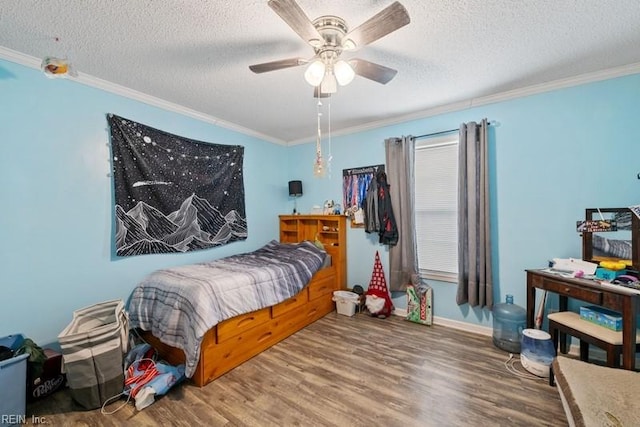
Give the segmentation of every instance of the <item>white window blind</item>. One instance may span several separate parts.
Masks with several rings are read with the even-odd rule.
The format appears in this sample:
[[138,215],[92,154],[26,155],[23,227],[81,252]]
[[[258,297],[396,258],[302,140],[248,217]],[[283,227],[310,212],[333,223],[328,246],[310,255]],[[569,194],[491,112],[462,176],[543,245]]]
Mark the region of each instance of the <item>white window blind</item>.
[[457,222],[458,202],[458,134],[452,136],[428,139],[416,142],[415,163],[415,211],[419,273],[426,278],[457,282],[458,258],[457,254],[458,244]]

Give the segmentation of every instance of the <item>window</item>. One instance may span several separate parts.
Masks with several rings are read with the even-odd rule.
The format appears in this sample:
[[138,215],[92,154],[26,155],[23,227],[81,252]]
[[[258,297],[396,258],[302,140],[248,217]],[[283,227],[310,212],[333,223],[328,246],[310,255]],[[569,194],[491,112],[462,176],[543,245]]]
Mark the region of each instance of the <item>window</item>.
[[416,141],[415,156],[415,215],[418,263],[420,275],[425,278],[444,281],[457,282],[458,264],[458,243],[457,224],[458,202],[458,134],[451,136],[433,138]]

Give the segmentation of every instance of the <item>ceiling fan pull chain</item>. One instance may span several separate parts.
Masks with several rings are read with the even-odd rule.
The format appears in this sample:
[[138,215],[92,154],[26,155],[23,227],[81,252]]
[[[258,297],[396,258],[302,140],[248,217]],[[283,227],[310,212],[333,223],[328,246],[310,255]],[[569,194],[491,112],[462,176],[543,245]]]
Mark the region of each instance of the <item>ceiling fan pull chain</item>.
[[331,178],[331,167],[332,161],[331,138],[331,97],[329,97],[328,104],[328,137],[327,135],[328,142],[328,146],[327,167],[328,177]]
[[318,99],[317,106],[317,126],[316,149],[316,156],[314,166],[314,175],[317,177],[323,177],[325,172],[324,169],[322,154],[321,149],[321,123],[320,119],[322,114],[320,108],[322,106],[322,102]]

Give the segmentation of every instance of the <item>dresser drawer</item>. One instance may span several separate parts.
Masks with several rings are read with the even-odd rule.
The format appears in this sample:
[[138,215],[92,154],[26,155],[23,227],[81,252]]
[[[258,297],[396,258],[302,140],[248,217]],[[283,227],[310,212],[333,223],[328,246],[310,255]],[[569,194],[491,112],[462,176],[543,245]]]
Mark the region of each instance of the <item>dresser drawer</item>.
[[315,279],[310,283],[308,287],[309,291],[309,301],[313,300],[321,296],[332,293],[335,289],[335,276],[332,275],[322,279],[313,278]]
[[[558,282],[544,278],[544,284],[540,287],[563,296],[577,299],[598,305],[602,305],[603,299],[603,293],[596,289],[592,289],[563,282]],[[534,285],[537,280],[540,277],[534,277]]]
[[269,321],[271,317],[270,307],[266,308],[249,313],[237,316],[222,322],[217,325],[217,342],[223,342],[248,330]]
[[302,291],[293,297],[286,300],[272,307],[272,317],[275,318],[296,308],[308,302],[308,289],[304,288]]

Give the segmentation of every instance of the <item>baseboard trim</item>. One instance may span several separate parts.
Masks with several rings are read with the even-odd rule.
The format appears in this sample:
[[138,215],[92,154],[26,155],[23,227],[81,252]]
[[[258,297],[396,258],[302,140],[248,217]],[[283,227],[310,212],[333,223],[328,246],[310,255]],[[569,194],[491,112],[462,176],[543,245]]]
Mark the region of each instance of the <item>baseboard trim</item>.
[[[450,319],[437,316],[433,316],[433,324],[435,325],[444,326],[463,331],[474,333],[485,336],[492,336],[493,332],[492,328],[488,327]],[[394,315],[406,318],[407,314],[407,309],[402,309],[396,308],[393,313]]]
[[[473,333],[485,336],[493,336],[493,328],[459,321],[436,316],[433,316],[433,325],[444,326],[459,330]],[[589,360],[593,361],[595,360],[602,363],[606,362],[606,352],[603,350],[595,346],[590,346],[589,356]],[[579,358],[580,352],[579,344],[575,343],[571,343],[568,348],[567,355],[571,357]],[[408,310],[396,308],[393,313],[393,315],[406,318]],[[637,354],[636,365],[640,367],[640,355]]]

